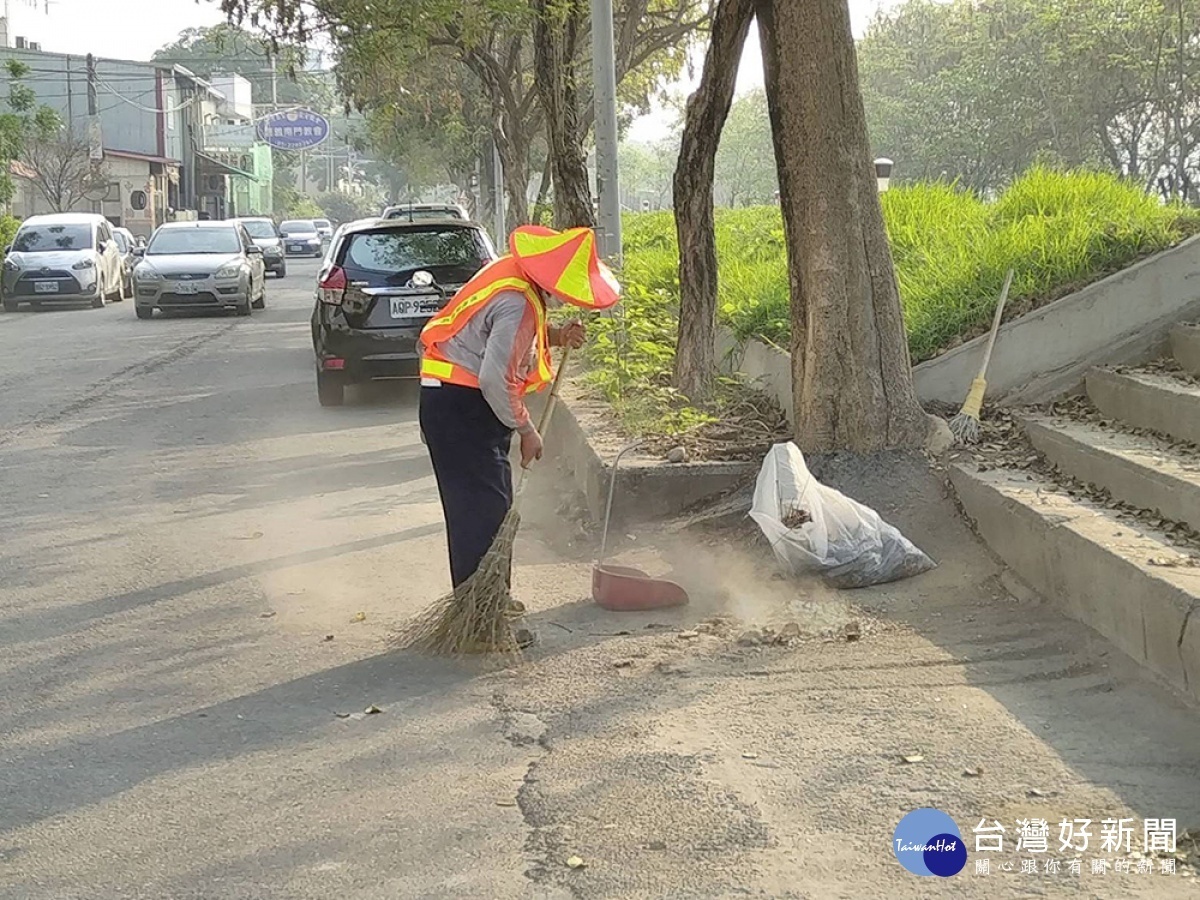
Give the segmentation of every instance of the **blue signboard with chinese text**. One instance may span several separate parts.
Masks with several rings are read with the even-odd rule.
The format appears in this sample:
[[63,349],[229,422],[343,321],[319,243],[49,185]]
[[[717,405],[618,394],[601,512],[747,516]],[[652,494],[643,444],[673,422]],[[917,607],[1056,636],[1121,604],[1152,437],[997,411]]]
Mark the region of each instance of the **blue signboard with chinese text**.
[[307,150],[317,146],[328,138],[330,130],[329,121],[323,116],[308,110],[290,110],[271,114],[261,120],[258,125],[258,133],[261,140],[274,148],[284,150]]

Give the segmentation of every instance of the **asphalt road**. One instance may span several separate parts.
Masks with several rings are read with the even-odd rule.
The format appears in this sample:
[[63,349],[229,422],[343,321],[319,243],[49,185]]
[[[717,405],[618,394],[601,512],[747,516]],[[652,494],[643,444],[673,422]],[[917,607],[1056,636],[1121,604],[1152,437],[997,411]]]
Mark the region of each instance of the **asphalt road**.
[[[1180,828],[1200,823],[1200,728],[1195,711],[1144,678],[1102,643],[1042,606],[1015,601],[999,584],[996,566],[942,502],[900,504],[896,521],[943,564],[930,576],[845,599],[814,585],[774,581],[767,561],[717,541],[669,541],[654,531],[624,539],[624,556],[649,567],[672,565],[694,594],[691,609],[616,619],[587,604],[591,540],[566,516],[551,465],[539,477],[518,549],[517,588],[544,639],[525,667],[507,672],[421,659],[387,649],[392,629],[446,589],[444,542],[435,487],[415,425],[415,389],[399,385],[354,392],[343,410],[317,407],[308,325],[316,263],[294,262],[287,281],[269,283],[268,308],[251,316],[136,320],[129,301],[106,308],[0,314],[0,897],[16,900],[227,898],[804,897],[1193,896],[1185,877],[973,875],[934,885],[903,871],[888,851],[894,826],[904,812],[926,804],[949,810],[965,830],[985,816],[1013,824],[1017,818],[1079,816],[1178,816]],[[796,620],[815,639],[789,649],[739,647],[740,624],[687,631],[718,611],[750,621]],[[854,620],[864,636],[852,644],[818,636]]]

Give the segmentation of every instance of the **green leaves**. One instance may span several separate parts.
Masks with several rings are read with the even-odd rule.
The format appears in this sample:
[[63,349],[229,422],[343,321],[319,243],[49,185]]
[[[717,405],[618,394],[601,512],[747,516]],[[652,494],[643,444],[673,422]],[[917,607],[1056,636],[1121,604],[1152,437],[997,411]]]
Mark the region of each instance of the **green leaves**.
[[985,4],[970,0],[910,0],[876,19],[858,49],[863,94],[875,151],[897,160],[899,178],[918,180],[950,179],[979,191],[996,190],[1038,161],[1064,167],[1103,166],[1150,184],[1182,151],[1188,157],[1200,141],[1200,118],[1195,100],[1200,74],[1200,0],[1183,0],[1183,34],[1174,0],[992,0]]

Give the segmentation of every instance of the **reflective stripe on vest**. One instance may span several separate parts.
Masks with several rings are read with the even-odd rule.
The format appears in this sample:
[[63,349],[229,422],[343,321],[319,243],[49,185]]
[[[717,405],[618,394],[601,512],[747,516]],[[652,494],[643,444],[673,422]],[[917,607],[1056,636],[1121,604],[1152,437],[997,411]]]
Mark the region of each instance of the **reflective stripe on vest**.
[[546,311],[532,283],[522,277],[513,257],[503,257],[485,268],[463,287],[447,306],[423,328],[420,339],[423,349],[420,375],[452,384],[478,388],[478,375],[452,363],[440,351],[438,345],[454,337],[495,295],[505,291],[513,291],[523,295],[534,311],[536,320],[535,364],[525,378],[525,392],[530,393],[542,390],[553,378],[549,355],[549,341]]

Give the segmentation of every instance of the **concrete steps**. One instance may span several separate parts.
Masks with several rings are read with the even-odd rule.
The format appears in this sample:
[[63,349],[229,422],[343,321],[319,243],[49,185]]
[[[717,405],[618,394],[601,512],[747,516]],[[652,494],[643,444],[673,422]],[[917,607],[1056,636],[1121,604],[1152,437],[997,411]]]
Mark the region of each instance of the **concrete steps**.
[[998,469],[981,472],[970,466],[952,467],[951,479],[963,506],[988,544],[1039,594],[1057,603],[1067,614],[1093,628],[1128,655],[1183,692],[1200,699],[1200,617],[1192,616],[1200,604],[1200,568],[1157,565],[1181,556],[1162,533],[1130,527],[1105,510],[1053,490],[1047,481],[1022,471]]
[[1172,355],[1184,370],[1194,375],[1200,376],[1200,326],[1185,324],[1180,324],[1173,327],[1170,334],[1170,343]]
[[1191,443],[1200,443],[1200,388],[1170,377],[1154,373],[1119,373],[1103,369],[1092,369],[1086,377],[1087,394],[1096,407],[1107,416],[1134,427],[1150,429]]
[[1020,421],[1034,447],[1063,472],[1080,481],[1108,491],[1117,500],[1141,508],[1154,510],[1163,518],[1183,523],[1200,532],[1200,459],[1183,459],[1164,442],[1150,436],[1137,435],[1067,418],[1031,415],[1021,417]]
[[1200,527],[1200,445],[1200,357],[1200,326],[1180,325],[1171,329],[1170,344],[1175,360],[1135,369],[1092,369],[1086,377],[1087,404],[1066,404],[1065,414],[1027,413],[1016,417],[1029,447],[1019,437],[1011,455],[1021,469],[962,464],[951,469],[951,479],[963,506],[984,539],[1026,584],[1071,616],[1093,628],[1150,671],[1195,700],[1200,700],[1200,616],[1192,616],[1200,606],[1200,552],[1195,543]]

